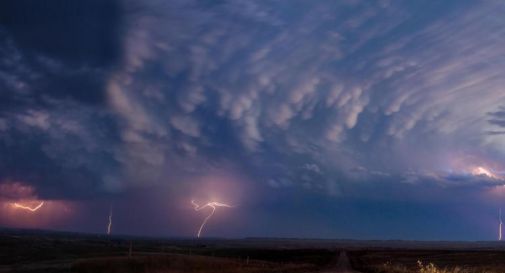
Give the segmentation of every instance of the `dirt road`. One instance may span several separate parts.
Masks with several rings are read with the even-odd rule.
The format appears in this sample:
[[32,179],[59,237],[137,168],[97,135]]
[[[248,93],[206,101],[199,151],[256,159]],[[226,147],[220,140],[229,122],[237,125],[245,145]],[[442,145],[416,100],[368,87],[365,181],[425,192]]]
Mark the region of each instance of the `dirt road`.
[[337,260],[336,259],[336,264],[335,264],[326,270],[322,272],[326,273],[360,273],[360,272],[353,270],[350,263],[349,259],[345,251],[341,251]]

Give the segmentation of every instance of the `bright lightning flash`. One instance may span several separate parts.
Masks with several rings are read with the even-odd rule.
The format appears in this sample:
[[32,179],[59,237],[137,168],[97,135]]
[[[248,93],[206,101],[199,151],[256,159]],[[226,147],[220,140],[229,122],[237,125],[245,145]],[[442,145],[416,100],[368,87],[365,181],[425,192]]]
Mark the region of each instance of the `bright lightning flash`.
[[21,209],[26,210],[33,212],[35,212],[41,208],[44,204],[44,202],[41,202],[40,204],[35,207],[31,207],[19,204],[20,203],[13,203],[13,207]]
[[491,178],[497,179],[498,177],[489,170],[483,167],[480,166],[475,168],[472,171],[472,175],[478,176],[479,175],[483,175],[488,177]]
[[110,235],[111,234],[112,220],[112,205],[110,208],[108,219],[107,231],[107,235]]
[[199,211],[207,207],[213,208],[212,209],[209,215],[205,218],[200,227],[197,234],[197,237],[200,238],[201,233],[204,227],[207,222],[212,216],[214,214],[217,207],[225,207],[232,208],[233,206],[226,204],[218,202],[210,202],[202,206],[198,205],[193,199],[191,202],[194,207],[195,211]]
[[501,241],[502,241],[502,227],[503,225],[501,213],[501,207],[499,210],[499,236],[498,240]]

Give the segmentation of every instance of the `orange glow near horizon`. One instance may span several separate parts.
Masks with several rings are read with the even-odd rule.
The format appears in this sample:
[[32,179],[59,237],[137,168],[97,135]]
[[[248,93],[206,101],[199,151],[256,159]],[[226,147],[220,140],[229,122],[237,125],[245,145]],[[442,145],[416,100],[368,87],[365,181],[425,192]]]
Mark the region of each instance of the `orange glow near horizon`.
[[481,155],[475,155],[455,154],[451,156],[448,162],[449,169],[453,172],[457,174],[461,174],[474,176],[484,178],[488,178],[496,180],[505,180],[505,166],[499,161],[493,160]]
[[65,222],[65,220],[72,216],[76,207],[74,203],[62,200],[41,200],[34,197],[30,199],[25,198],[14,200],[0,200],[0,225],[8,227],[19,228],[53,228],[57,227]]
[[471,173],[473,174],[471,175],[479,176],[481,175],[489,177],[489,178],[498,179],[499,177],[497,176],[491,171],[481,166],[480,166],[472,169]]
[[212,216],[215,212],[217,207],[225,207],[232,208],[233,206],[223,203],[213,201],[206,204],[202,206],[198,205],[194,200],[190,200],[193,206],[195,211],[199,211],[207,207],[213,208],[212,209],[210,213],[204,220],[200,226],[199,231],[198,229],[197,237],[200,238],[203,229],[207,222]]
[[67,200],[43,198],[38,196],[37,190],[34,186],[18,181],[5,181],[0,184],[0,226],[12,228],[29,228],[46,229],[44,228],[58,229],[64,226],[66,221],[74,216],[81,205],[77,202]]
[[34,207],[31,207],[27,205],[22,205],[16,202],[12,204],[14,208],[16,208],[26,210],[31,212],[35,212],[39,210],[44,204],[44,201],[40,202],[37,206]]

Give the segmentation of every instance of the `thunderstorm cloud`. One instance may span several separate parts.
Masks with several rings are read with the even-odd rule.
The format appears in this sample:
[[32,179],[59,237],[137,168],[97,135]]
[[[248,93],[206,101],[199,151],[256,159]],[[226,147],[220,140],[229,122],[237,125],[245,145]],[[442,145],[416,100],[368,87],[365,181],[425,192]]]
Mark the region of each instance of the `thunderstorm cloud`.
[[[38,197],[99,206],[111,198],[135,213],[139,203],[150,209],[166,204],[166,208],[152,213],[171,215],[169,206],[215,191],[250,212],[250,219],[239,225],[244,230],[227,230],[237,236],[256,235],[377,238],[440,238],[447,234],[453,238],[488,238],[493,226],[478,226],[477,219],[490,222],[500,201],[505,164],[505,4],[500,1],[344,1],[196,0],[52,1],[48,3],[24,0],[0,3],[0,181],[5,189],[19,183],[34,190]],[[441,225],[413,234],[401,229],[408,221],[413,226],[427,219],[440,219]],[[184,234],[184,228],[160,229],[138,227],[124,232],[170,234]],[[467,222],[471,217],[476,223],[453,234],[444,233],[444,225]],[[305,231],[290,229],[298,216],[311,219]],[[377,226],[375,232],[357,228],[358,222]],[[479,167],[489,169],[492,176],[474,172]],[[349,212],[346,227],[338,216]],[[466,217],[446,219],[454,211]],[[82,224],[75,219],[70,225]]]

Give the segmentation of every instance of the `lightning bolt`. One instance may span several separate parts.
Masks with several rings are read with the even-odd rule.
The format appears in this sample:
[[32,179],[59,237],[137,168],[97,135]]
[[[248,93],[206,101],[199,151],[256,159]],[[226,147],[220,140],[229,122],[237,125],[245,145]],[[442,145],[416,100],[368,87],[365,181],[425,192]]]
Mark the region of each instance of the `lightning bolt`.
[[32,207],[22,205],[18,203],[14,203],[13,205],[16,209],[17,208],[30,211],[33,212],[35,212],[41,208],[44,204],[44,202],[41,202],[40,204],[35,207],[32,208]]
[[502,241],[502,227],[503,225],[501,213],[501,207],[499,210],[499,236],[498,240],[501,241]]
[[212,216],[215,212],[217,207],[225,207],[232,208],[233,206],[224,203],[216,202],[210,202],[202,206],[198,205],[194,200],[191,200],[191,202],[193,206],[195,211],[199,211],[207,207],[213,208],[212,209],[209,215],[205,218],[200,227],[197,234],[197,237],[200,238],[201,233],[204,227],[208,221]]
[[112,220],[112,206],[110,206],[109,214],[108,219],[107,231],[107,235],[110,235],[111,234]]

